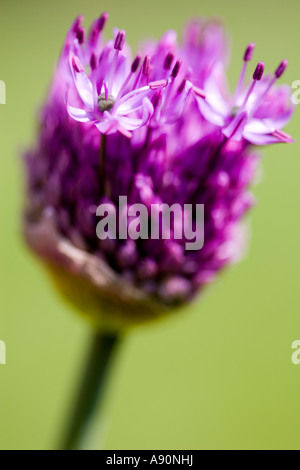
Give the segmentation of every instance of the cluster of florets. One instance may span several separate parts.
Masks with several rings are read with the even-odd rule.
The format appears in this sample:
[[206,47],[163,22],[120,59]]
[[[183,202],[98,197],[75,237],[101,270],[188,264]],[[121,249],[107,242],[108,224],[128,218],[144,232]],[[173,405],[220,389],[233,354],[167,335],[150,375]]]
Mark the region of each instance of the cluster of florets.
[[[41,132],[38,147],[27,155],[29,190],[28,220],[37,220],[46,209],[52,207],[58,234],[78,248],[103,260],[120,276],[151,295],[169,304],[188,300],[207,283],[212,281],[221,268],[238,257],[244,242],[240,219],[254,202],[247,188],[253,180],[258,159],[252,146],[292,141],[291,137],[282,131],[293,113],[289,87],[274,85],[287,67],[287,61],[282,61],[273,75],[264,75],[264,62],[256,64],[250,83],[245,83],[246,70],[254,50],[253,42],[246,48],[241,74],[233,97],[228,93],[226,78],[227,45],[222,28],[217,22],[191,21],[184,30],[182,45],[178,45],[175,31],[167,31],[160,41],[146,43],[133,58],[122,30],[114,30],[114,39],[104,42],[103,31],[108,16],[104,13],[92,26],[86,38],[81,18],[76,19],[67,36],[47,101],[41,116]],[[119,195],[128,197],[128,208],[135,203],[141,203],[149,207],[153,204],[205,204],[205,243],[201,251],[185,251],[185,241],[173,238],[154,240],[99,240],[96,235],[96,208],[103,202],[109,202],[117,208]]]

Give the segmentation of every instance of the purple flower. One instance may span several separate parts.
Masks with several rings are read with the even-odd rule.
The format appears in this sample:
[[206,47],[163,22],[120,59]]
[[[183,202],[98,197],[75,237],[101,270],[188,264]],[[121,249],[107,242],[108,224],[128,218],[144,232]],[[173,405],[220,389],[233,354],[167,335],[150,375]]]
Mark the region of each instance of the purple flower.
[[132,131],[147,124],[154,111],[153,106],[150,100],[154,95],[157,88],[166,85],[166,82],[153,82],[146,86],[137,87],[135,76],[140,63],[140,57],[136,56],[129,71],[127,57],[119,54],[123,48],[125,40],[125,31],[119,31],[116,37],[113,48],[109,42],[100,53],[99,59],[93,51],[90,58],[91,72],[89,78],[78,56],[70,52],[69,58],[75,89],[76,98],[80,97],[81,107],[72,106],[70,96],[74,90],[68,88],[67,107],[69,115],[74,119],[80,122],[94,122],[99,131],[104,134],[110,134],[118,131],[127,136],[132,136],[128,131]]
[[[96,320],[116,326],[127,320],[142,320],[190,300],[217,276],[224,267],[240,258],[246,245],[243,216],[255,202],[248,188],[253,181],[259,160],[253,144],[259,145],[275,142],[291,142],[291,138],[281,130],[288,123],[292,110],[289,87],[273,85],[287,66],[284,60],[272,77],[263,76],[264,66],[261,61],[255,69],[251,83],[244,86],[246,68],[253,52],[254,44],[247,48],[240,78],[233,98],[228,98],[225,71],[228,55],[224,33],[220,25],[214,22],[192,21],[185,28],[182,44],[178,44],[175,31],[168,31],[160,41],[144,43],[133,61],[123,31],[116,31],[113,39],[105,43],[102,33],[108,14],[104,14],[94,22],[88,35],[83,30],[81,17],[76,20],[68,33],[55,73],[49,96],[41,112],[41,129],[36,147],[27,152],[28,201],[25,213],[24,232],[29,245],[47,263],[63,294]],[[173,216],[168,238],[121,238],[121,226],[131,224],[128,215],[137,203],[149,210],[156,205],[176,206],[182,209],[182,219]],[[178,227],[183,220],[192,231],[197,220],[187,212],[186,205],[195,205],[204,204],[204,246],[198,250],[186,250],[187,236],[175,237]],[[117,218],[117,235],[99,239],[95,233],[98,222],[97,209],[103,203]],[[120,208],[120,196],[126,196],[126,205]]]
[[193,91],[201,112],[205,118],[217,126],[221,127],[223,135],[227,138],[239,141],[243,138],[254,145],[263,145],[282,142],[286,143],[293,142],[292,138],[281,130],[289,121],[294,109],[291,100],[289,87],[283,86],[274,86],[275,81],[281,77],[287,66],[287,61],[283,60],[276,70],[273,76],[263,77],[265,67],[263,62],[259,62],[254,71],[251,83],[247,86],[243,87],[248,62],[251,60],[255,45],[251,42],[244,53],[244,62],[240,76],[233,99],[225,97],[220,88],[220,78],[223,72],[223,66],[220,61],[215,64],[211,74],[205,81],[202,90],[195,86]]

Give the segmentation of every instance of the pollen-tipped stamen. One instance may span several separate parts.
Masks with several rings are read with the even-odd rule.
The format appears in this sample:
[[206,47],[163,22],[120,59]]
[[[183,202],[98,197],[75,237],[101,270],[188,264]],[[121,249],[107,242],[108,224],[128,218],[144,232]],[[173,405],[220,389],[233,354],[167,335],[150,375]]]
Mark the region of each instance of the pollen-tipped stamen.
[[172,63],[174,59],[174,55],[172,53],[168,53],[165,59],[164,64],[164,68],[165,70],[169,70],[171,67]]
[[291,142],[291,136],[288,134],[284,132],[279,130],[275,130],[273,133],[273,136],[277,138],[283,142]]
[[203,90],[196,86],[193,86],[193,92],[198,96],[201,98],[205,99],[206,98],[206,94]]
[[78,27],[76,31],[76,36],[80,45],[84,44],[85,32],[84,28],[80,27]]
[[153,90],[162,88],[166,87],[168,82],[165,80],[157,80],[159,81],[150,82],[149,85],[150,89]]
[[115,74],[117,64],[120,51],[122,51],[122,50],[124,46],[126,37],[126,33],[124,30],[120,30],[117,34],[114,45],[115,53],[112,61],[111,68],[108,81],[108,86],[109,92],[111,92]]
[[142,70],[144,76],[149,77],[150,69],[150,58],[147,54],[147,57],[146,55],[143,62],[143,66]]
[[172,78],[175,79],[179,73],[180,70],[182,65],[182,59],[178,58],[173,68],[171,75]]
[[126,37],[126,33],[124,30],[120,30],[117,35],[115,41],[114,45],[114,49],[120,51],[123,49]]
[[265,96],[276,81],[278,79],[282,76],[288,65],[288,61],[287,60],[283,60],[279,65],[275,71],[273,76],[265,91],[263,96]]
[[73,56],[72,59],[72,66],[74,70],[78,73],[84,72],[84,68],[81,62],[77,56]]
[[97,63],[97,59],[95,53],[92,53],[91,57],[90,58],[90,66],[92,71],[96,69]]
[[286,69],[288,65],[288,61],[287,60],[283,60],[279,65],[275,71],[273,76],[270,81],[267,85],[265,90],[262,95],[258,98],[253,108],[253,112],[252,113],[257,109],[264,98],[268,93],[276,81],[278,79],[282,76]]
[[105,12],[94,22],[89,34],[88,42],[91,47],[95,47],[98,41],[99,37],[105,26],[108,19],[108,14],[109,13]]
[[235,99],[237,99],[240,94],[243,87],[246,72],[247,68],[247,63],[252,60],[253,52],[255,47],[255,43],[251,42],[247,47],[244,53],[243,60],[243,64],[239,79],[237,85],[235,93]]
[[165,97],[165,101],[169,100],[172,93],[175,79],[179,73],[180,70],[182,65],[182,59],[177,59],[175,64],[173,68],[168,82],[168,86],[166,90]]
[[118,99],[122,97],[133,75],[135,74],[139,67],[141,60],[141,56],[138,54],[135,58],[133,62],[132,61],[131,69],[124,82],[119,91],[116,99]]
[[257,82],[258,81],[260,81],[263,75],[265,66],[264,62],[259,62],[257,65],[253,74],[253,80],[244,99],[242,106],[243,109],[246,105],[252,93]]

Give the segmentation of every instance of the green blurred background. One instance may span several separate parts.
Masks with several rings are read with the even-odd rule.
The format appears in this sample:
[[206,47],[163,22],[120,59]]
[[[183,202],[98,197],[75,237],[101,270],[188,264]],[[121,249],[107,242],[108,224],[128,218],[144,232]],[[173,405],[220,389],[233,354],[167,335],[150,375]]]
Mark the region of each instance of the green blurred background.
[[[259,203],[250,215],[251,245],[246,258],[240,264],[228,269],[200,300],[177,316],[159,323],[136,328],[128,335],[117,358],[106,400],[108,415],[105,449],[300,449],[300,367],[291,363],[292,341],[300,339],[299,260],[300,222],[299,213],[300,189],[300,166],[299,143],[263,148],[263,171],[260,183],[253,189]],[[277,2],[265,0],[237,1],[212,0],[208,2],[189,0],[181,2],[154,0],[150,1],[36,1],[0,0],[0,79],[7,83],[7,105],[0,105],[0,187],[1,203],[0,338],[7,344],[7,366],[0,365],[0,449],[38,449],[55,448],[76,389],[91,335],[90,327],[63,305],[51,287],[42,267],[23,246],[20,234],[20,215],[23,202],[23,179],[19,156],[23,148],[33,142],[36,131],[36,112],[46,93],[56,59],[66,32],[76,15],[83,13],[86,26],[105,9],[111,13],[107,33],[115,26],[126,29],[128,41],[135,48],[140,38],[158,37],[167,29],[181,30],[185,19],[199,15],[221,17],[233,41],[232,59],[229,73],[232,86],[238,77],[245,44],[256,41],[255,59],[264,61],[271,72],[283,57],[291,62],[283,80],[289,84],[300,78],[299,57],[299,32],[300,2],[295,0]],[[299,107],[287,131],[297,139],[299,135],[300,113]]]

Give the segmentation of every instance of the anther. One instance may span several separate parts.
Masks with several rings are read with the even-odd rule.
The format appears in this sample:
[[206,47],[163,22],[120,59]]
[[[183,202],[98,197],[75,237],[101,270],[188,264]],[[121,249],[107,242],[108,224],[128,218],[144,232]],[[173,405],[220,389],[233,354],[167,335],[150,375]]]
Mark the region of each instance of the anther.
[[150,58],[147,54],[147,56],[145,56],[143,63],[143,74],[146,76],[148,76],[150,71]]
[[244,61],[246,62],[251,60],[252,58],[253,52],[255,47],[255,43],[251,42],[247,47],[244,54]]
[[85,31],[84,28],[80,27],[79,26],[76,30],[76,36],[78,40],[79,44],[83,44],[85,35]]
[[240,96],[243,86],[246,72],[247,68],[247,62],[249,62],[252,58],[253,52],[255,47],[255,43],[250,43],[245,50],[243,60],[244,60],[240,75],[235,92],[235,103]]
[[182,64],[182,59],[178,59],[175,64],[174,66],[171,74],[172,78],[176,78],[181,68]]
[[174,59],[174,55],[172,53],[168,53],[165,59],[164,65],[164,69],[167,70],[169,70],[171,66]]
[[124,30],[120,30],[117,35],[116,39],[115,40],[114,49],[120,51],[122,50],[124,45],[126,36],[126,32]]
[[90,60],[90,64],[91,70],[95,70],[96,69],[97,61],[95,53],[92,53]]
[[149,83],[149,86],[151,90],[160,89],[158,88],[166,87],[168,83],[166,80],[160,80],[156,81]]
[[107,12],[103,12],[98,21],[98,29],[100,33],[104,28],[108,19],[108,14]]
[[253,75],[253,79],[258,81],[261,80],[261,79],[263,75],[265,66],[264,62],[259,62],[257,65]]
[[286,69],[288,65],[288,61],[287,60],[283,60],[278,67],[275,72],[275,76],[277,79],[280,78]]
[[83,16],[81,15],[79,15],[75,20],[72,26],[72,30],[76,33],[77,30],[81,27],[83,20]]
[[178,93],[182,93],[183,89],[184,90],[187,80],[187,78],[184,78],[179,86],[177,91]]
[[77,73],[79,73],[83,71],[84,71],[84,69],[79,59],[77,58],[79,57],[73,56],[72,59],[72,65],[74,69]]
[[140,64],[141,60],[141,56],[139,55],[138,54],[132,63],[131,68],[131,72],[134,73],[136,72]]
[[206,98],[206,96],[205,92],[201,89],[195,86],[193,86],[193,92],[198,96],[202,98]]
[[259,62],[257,65],[253,74],[253,80],[247,92],[243,102],[242,107],[243,108],[245,107],[248,101],[248,100],[252,93],[257,82],[258,81],[260,81],[263,75],[265,66],[264,62]]

